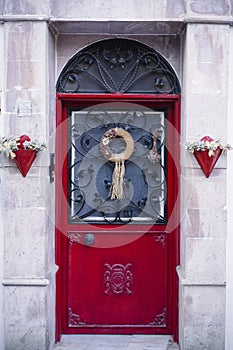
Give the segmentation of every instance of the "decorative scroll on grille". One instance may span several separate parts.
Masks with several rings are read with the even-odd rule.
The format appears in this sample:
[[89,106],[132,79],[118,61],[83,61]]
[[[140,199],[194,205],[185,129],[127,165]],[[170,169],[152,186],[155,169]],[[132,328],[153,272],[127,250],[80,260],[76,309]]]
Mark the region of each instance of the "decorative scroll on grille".
[[68,62],[62,71],[58,79],[57,86],[57,92],[64,93],[112,93],[116,92],[127,93],[133,93],[180,94],[180,85],[174,70],[163,56],[151,48],[139,42],[125,39],[110,39],[98,42],[83,49],[73,56]]
[[[82,110],[70,110],[69,127],[71,131],[69,149],[69,191],[68,195],[70,208],[69,217],[71,223],[76,223],[81,221],[101,223],[108,223],[126,224],[130,222],[166,223],[166,194],[167,190],[166,181],[166,165],[167,153],[165,144],[166,136],[166,111],[155,111],[139,106],[132,108],[131,104],[127,104],[128,108],[110,109],[101,109],[97,106]],[[132,136],[134,143],[134,152],[125,162],[125,172],[123,182],[124,199],[111,199],[110,192],[115,164],[104,157],[100,149],[100,143],[103,136],[109,129],[118,127],[124,129]],[[125,146],[122,138],[116,138],[111,143],[110,147],[114,153],[121,153]]]

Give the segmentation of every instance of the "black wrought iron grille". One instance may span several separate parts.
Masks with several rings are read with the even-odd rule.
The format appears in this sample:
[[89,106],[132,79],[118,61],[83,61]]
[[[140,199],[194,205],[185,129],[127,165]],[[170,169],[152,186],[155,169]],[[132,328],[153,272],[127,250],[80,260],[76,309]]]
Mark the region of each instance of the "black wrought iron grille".
[[[88,109],[78,110],[70,109],[69,114],[69,187],[68,191],[69,205],[69,219],[71,223],[83,222],[96,223],[115,223],[122,224],[131,222],[146,223],[166,223],[167,217],[166,200],[167,196],[166,175],[167,170],[166,129],[166,110],[151,110],[138,106],[136,110],[131,108],[117,108],[109,110],[99,109],[97,105]],[[117,127],[126,130],[132,137],[134,141],[134,151],[131,157],[125,161],[125,172],[123,184],[124,199],[110,199],[110,192],[114,167],[114,163],[106,159],[100,149],[100,142],[105,132]],[[109,144],[113,153],[121,153],[125,148],[124,140],[117,137]]]
[[72,57],[65,66],[60,75],[57,82],[57,92],[64,93],[115,93],[113,92],[128,93],[180,94],[180,85],[174,70],[163,56],[151,48],[139,42],[125,39],[110,39],[98,42],[83,49]]

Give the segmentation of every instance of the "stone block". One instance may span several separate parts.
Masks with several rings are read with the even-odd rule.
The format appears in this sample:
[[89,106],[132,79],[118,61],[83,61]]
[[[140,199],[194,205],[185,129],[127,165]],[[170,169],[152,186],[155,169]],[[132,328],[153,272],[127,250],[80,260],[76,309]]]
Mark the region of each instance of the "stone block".
[[182,287],[180,283],[179,285],[179,308],[178,313],[179,331],[179,345],[181,350],[184,350],[184,310],[185,312],[184,303],[184,290],[183,285]]
[[25,278],[40,277],[45,275],[45,231],[46,213],[44,208],[9,208],[4,210],[4,223],[5,229],[4,252],[5,259],[4,272],[5,278]]
[[30,116],[26,116],[20,117],[14,114],[10,114],[9,116],[8,114],[8,119],[5,118],[6,123],[5,132],[6,135],[13,135],[18,137],[22,135],[28,135],[31,139],[36,140],[34,139],[41,141],[39,142],[44,142],[48,145],[47,127],[46,123],[47,124],[46,120],[42,114],[35,114]]
[[7,65],[6,78],[7,82],[6,87],[8,89],[14,89],[18,90],[25,89],[36,89],[41,90],[45,89],[46,80],[45,73],[45,66],[44,61],[30,61],[24,60],[26,61],[8,61]]
[[186,264],[185,266],[186,258],[186,233],[185,224],[183,221],[182,224],[180,227],[180,266],[182,266],[183,275],[184,274],[186,273]]
[[34,179],[30,181],[30,183],[24,181],[20,181],[20,179],[13,177],[8,180],[5,184],[3,188],[3,203],[4,207],[12,208],[21,207],[35,207],[43,205],[43,200],[41,196],[40,189],[38,185],[38,179]]
[[186,12],[186,1],[184,0],[176,0],[175,7],[174,4],[174,0],[167,0],[166,3],[166,16],[169,18],[177,18],[185,14]]
[[222,238],[187,238],[186,241],[186,278],[192,281],[198,282],[199,280],[202,281],[205,279],[224,280],[225,278],[225,261],[226,239]]
[[[218,212],[216,213],[221,213],[225,210],[226,200],[226,180],[224,175],[224,177],[216,175],[218,169],[214,169],[212,173],[208,179],[206,178],[201,169],[185,169],[185,175],[182,175],[181,180],[181,211],[182,215],[181,217],[181,221],[186,220],[184,219],[190,220],[187,210],[192,209],[202,210],[204,209],[212,214]],[[221,172],[224,170],[218,170]]]
[[181,337],[183,345],[180,349],[189,350],[224,350],[224,343],[225,311],[225,286],[183,286],[182,298],[179,303],[184,305],[181,308],[184,320],[183,323],[183,328],[180,328]]
[[[5,103],[4,110],[8,113],[13,114],[17,116],[19,103],[27,101],[30,101],[32,106],[32,116],[41,114],[45,114],[46,110],[46,106],[45,91],[43,88],[42,90],[36,89],[34,90],[32,86],[30,89],[20,89],[14,88],[10,89],[5,92]],[[41,115],[40,116],[40,125],[43,119]]]
[[[226,66],[220,63],[214,63],[190,62],[188,72],[186,71],[187,86],[189,89],[189,93],[198,93],[207,95],[218,94],[223,93],[227,91],[227,86],[228,81],[227,79],[228,71]],[[206,103],[210,106],[210,105],[207,99]],[[217,100],[215,103],[217,104]]]
[[220,209],[212,211],[206,208],[204,209],[194,209],[190,208],[192,209],[187,209],[185,218],[184,219],[187,223],[186,227],[186,231],[185,233],[186,237],[191,237],[196,238],[200,237],[206,238],[210,237],[215,238],[226,238],[227,224],[227,213],[225,209]]
[[[47,30],[47,39],[46,39],[48,47],[47,52],[46,59],[46,63],[48,66],[48,73],[49,71],[48,77],[49,87],[49,91],[53,98],[52,101],[54,101],[53,105],[54,103],[55,105],[55,93],[56,93],[55,89],[56,81],[55,77],[56,57],[56,46],[55,37],[51,31]],[[51,101],[51,99],[48,100]]]
[[[209,101],[205,106],[205,98],[199,94],[190,94],[186,101],[185,101],[187,109],[186,115],[188,115],[188,118],[184,118],[184,123],[186,124],[185,133],[185,142],[192,142],[200,140],[204,136],[210,136],[214,139],[220,139],[222,144],[226,146],[229,141],[228,140],[226,124],[227,123],[226,116],[227,115],[226,106],[221,107],[224,103],[222,98],[219,99],[219,104],[217,105],[215,104],[218,97],[218,93],[215,97],[213,96],[209,96]],[[194,157],[187,153],[187,152],[183,152],[181,162],[189,166],[197,168],[199,166]],[[216,168],[226,168],[227,156],[222,154],[215,167]],[[213,105],[209,104],[213,100]],[[219,127],[216,130],[216,125]]]
[[[186,126],[186,140],[192,142],[198,140],[207,135],[213,138],[220,138],[225,146],[227,143],[227,130],[226,126],[227,120],[227,107],[226,103],[227,95],[227,91],[215,92],[211,91],[212,87],[210,85],[209,90],[208,98],[206,93],[195,92],[191,93],[190,91],[185,95],[186,113],[187,117],[185,122]],[[216,130],[216,125],[219,127]]]
[[51,276],[49,285],[45,288],[45,295],[46,315],[46,344],[45,349],[48,350],[52,350],[55,340],[55,334],[56,324],[55,315],[55,311],[56,297],[55,299],[56,291],[56,283],[55,274]]
[[187,26],[186,34],[183,39],[185,44],[184,48],[185,58],[185,63],[189,63],[193,62],[200,63],[210,63],[227,65],[228,57],[229,26],[227,25],[204,24],[198,23],[193,23]]
[[226,178],[218,178],[212,177],[207,179],[203,174],[201,170],[197,170],[199,174],[200,172],[200,176],[198,177],[189,178],[188,183],[188,188],[189,194],[187,198],[188,202],[185,203],[188,208],[197,208],[201,209],[205,208],[212,212],[216,210],[221,210],[225,207],[226,203]]
[[152,1],[147,2],[145,6],[142,2],[136,1],[132,1],[124,2],[121,7],[116,1],[109,0],[107,4],[105,2],[97,1],[93,3],[92,1],[78,1],[72,0],[68,2],[70,3],[58,1],[60,2],[53,1],[51,4],[51,15],[54,17],[70,18],[83,19],[101,20],[112,19],[110,20],[123,19],[125,20],[130,19],[139,19],[164,18],[166,14],[166,3],[164,0]]
[[45,292],[44,287],[39,287],[13,286],[4,288],[4,292],[5,332],[5,350],[39,350],[46,349],[46,335],[47,329],[46,325]]
[[195,48],[192,52],[192,56],[190,57],[190,61],[204,63],[216,63],[227,64],[228,58],[228,49],[229,31],[229,27],[226,25],[211,25],[205,24],[207,25],[200,25],[192,26],[193,32],[193,36],[194,40],[192,44]]
[[7,61],[41,61],[45,61],[45,54],[46,50],[45,45],[45,31],[47,28],[46,23],[32,22],[8,22],[7,24],[5,33],[7,46],[6,57]]
[[7,175],[2,179],[3,187],[2,185],[3,194],[3,198],[2,203],[4,207],[9,208],[40,208],[45,206],[45,193],[44,181],[46,181],[45,172],[43,173],[41,169],[41,177],[40,174],[39,169],[37,169],[37,174],[32,174],[31,168],[25,180],[22,176],[15,168],[16,175],[12,177],[7,168],[5,170]]
[[220,16],[229,16],[231,7],[230,4],[230,0],[220,0],[222,1],[216,0],[210,0],[206,1],[200,0],[188,0],[187,3],[187,12],[189,15],[202,16],[207,16],[211,15]]
[[[221,26],[198,24],[188,24],[185,40],[184,61],[183,90],[183,112],[185,116],[184,121],[184,125],[182,131],[184,136],[190,141],[190,137],[197,138],[206,134],[215,138],[219,137],[225,141],[227,136],[226,129],[227,106],[226,101],[228,97],[228,40],[229,30],[228,26],[220,25]],[[216,132],[216,125],[218,125],[218,129]]]
[[14,1],[6,1],[4,2],[3,13],[6,15],[32,15],[43,16],[41,15],[47,16],[49,12],[49,1],[47,0],[41,0],[38,2],[33,1],[35,0],[26,0],[28,1],[22,0],[20,0],[16,2]]
[[[45,252],[45,261],[46,271],[50,271],[54,268],[55,260],[55,223],[54,223],[48,213],[46,223],[46,231],[45,248],[44,246]],[[53,202],[53,206],[54,208],[54,204]]]

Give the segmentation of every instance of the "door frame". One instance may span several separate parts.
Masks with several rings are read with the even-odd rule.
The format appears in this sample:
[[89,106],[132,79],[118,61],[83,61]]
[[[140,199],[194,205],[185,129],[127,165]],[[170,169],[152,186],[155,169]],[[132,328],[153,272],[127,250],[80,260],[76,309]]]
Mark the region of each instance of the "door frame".
[[[55,214],[56,218],[55,239],[55,254],[56,264],[59,268],[56,277],[56,341],[59,341],[61,336],[61,322],[63,299],[62,289],[65,287],[62,284],[63,277],[62,260],[62,255],[61,248],[66,236],[58,229],[62,226],[60,211],[61,213],[61,193],[64,197],[63,184],[59,179],[62,179],[62,164],[67,152],[66,141],[65,144],[60,144],[63,139],[63,130],[61,126],[63,121],[66,117],[67,107],[78,102],[82,102],[82,106],[98,103],[117,102],[124,102],[148,105],[170,107],[175,115],[174,122],[174,126],[177,136],[173,136],[173,143],[177,151],[172,155],[174,163],[176,167],[177,179],[173,185],[173,206],[175,210],[172,214],[172,221],[171,225],[176,228],[176,232],[173,243],[175,246],[173,259],[174,269],[172,278],[174,282],[174,293],[173,298],[174,302],[173,309],[173,320],[174,340],[178,341],[178,277],[174,268],[179,265],[180,255],[180,236],[179,232],[180,212],[180,143],[179,135],[180,135],[180,95],[162,94],[123,94],[119,93],[107,94],[86,94],[82,93],[78,94],[70,93],[57,93],[56,100],[56,139],[55,162]],[[168,183],[174,182],[172,176],[168,177]]]

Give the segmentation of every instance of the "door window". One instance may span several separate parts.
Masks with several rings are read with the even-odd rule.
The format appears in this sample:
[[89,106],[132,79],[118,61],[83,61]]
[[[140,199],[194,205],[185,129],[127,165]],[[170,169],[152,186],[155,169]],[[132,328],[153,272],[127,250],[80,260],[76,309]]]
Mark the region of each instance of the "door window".
[[[70,132],[69,143],[69,217],[70,223],[87,222],[109,223],[150,222],[158,224],[165,223],[167,218],[166,201],[167,188],[166,183],[166,110],[152,110],[148,108],[137,107],[129,105],[125,108],[113,108],[109,109],[94,106],[89,109],[69,110],[70,117],[69,128]],[[130,157],[123,161],[124,172],[122,185],[123,199],[111,198],[111,193],[114,183],[114,172],[116,166],[116,161],[111,161],[101,148],[103,137],[106,144],[105,150],[115,155],[122,153],[127,147],[127,140],[116,135],[119,129],[132,137],[134,148]]]

